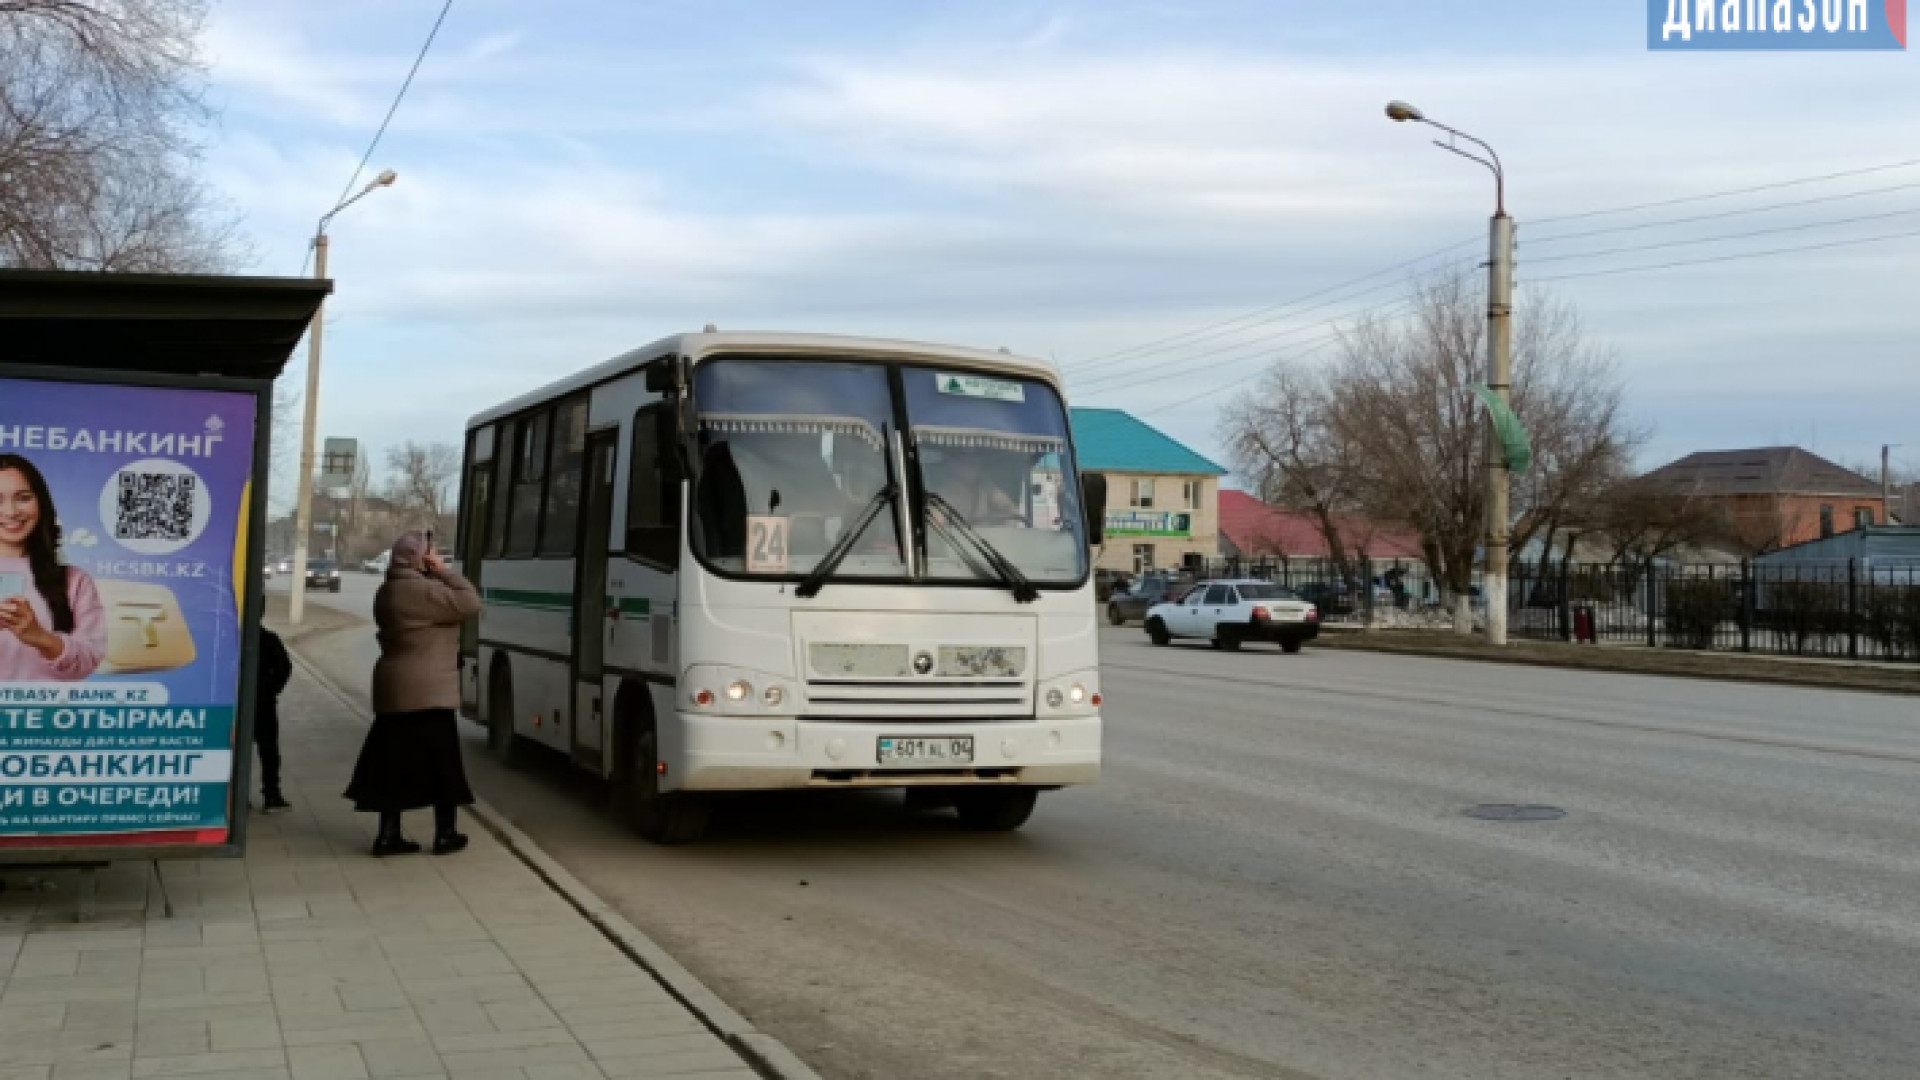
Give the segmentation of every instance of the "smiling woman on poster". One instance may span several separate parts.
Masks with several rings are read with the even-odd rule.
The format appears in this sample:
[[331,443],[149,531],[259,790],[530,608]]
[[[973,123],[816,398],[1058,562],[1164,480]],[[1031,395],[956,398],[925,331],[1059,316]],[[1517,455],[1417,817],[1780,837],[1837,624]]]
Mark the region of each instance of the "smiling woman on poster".
[[88,678],[101,663],[107,644],[106,614],[92,579],[81,569],[61,565],[58,553],[60,530],[50,490],[40,471],[23,456],[0,453],[0,681],[79,681]]

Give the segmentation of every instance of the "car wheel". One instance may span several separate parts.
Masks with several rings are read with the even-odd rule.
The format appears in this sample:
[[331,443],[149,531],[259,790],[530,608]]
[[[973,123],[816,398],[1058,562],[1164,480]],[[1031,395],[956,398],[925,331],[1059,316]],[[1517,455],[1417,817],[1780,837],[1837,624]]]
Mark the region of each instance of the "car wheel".
[[1280,646],[1283,653],[1290,655],[1299,653],[1303,650],[1304,641],[1297,639],[1288,639],[1281,641]]
[[1147,633],[1152,643],[1156,646],[1165,646],[1170,643],[1171,637],[1161,619],[1156,618],[1149,621],[1146,627]]
[[1239,637],[1224,629],[1220,629],[1212,642],[1214,648],[1223,651],[1238,651],[1242,645]]
[[703,837],[710,818],[710,804],[706,798],[685,793],[662,793],[659,788],[657,728],[649,716],[639,721],[640,729],[632,740],[625,778],[620,790],[623,813],[632,828],[646,840],[664,846],[692,843]]
[[955,809],[963,825],[975,831],[1016,831],[1029,820],[1037,802],[1038,789],[1030,787],[1004,788],[961,788],[954,792]]
[[1110,604],[1108,608],[1108,616],[1110,624],[1114,626],[1121,626],[1125,624],[1126,619],[1124,614],[1118,606]]

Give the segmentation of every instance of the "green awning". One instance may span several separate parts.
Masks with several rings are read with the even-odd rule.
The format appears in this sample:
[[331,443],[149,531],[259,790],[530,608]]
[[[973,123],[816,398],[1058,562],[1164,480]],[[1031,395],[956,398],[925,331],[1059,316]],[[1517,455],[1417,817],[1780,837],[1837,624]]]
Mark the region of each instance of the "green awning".
[[1501,446],[1508,469],[1515,473],[1525,473],[1531,466],[1532,454],[1526,429],[1509,405],[1498,397],[1490,387],[1482,384],[1475,384],[1470,388],[1486,407],[1494,426],[1495,435]]

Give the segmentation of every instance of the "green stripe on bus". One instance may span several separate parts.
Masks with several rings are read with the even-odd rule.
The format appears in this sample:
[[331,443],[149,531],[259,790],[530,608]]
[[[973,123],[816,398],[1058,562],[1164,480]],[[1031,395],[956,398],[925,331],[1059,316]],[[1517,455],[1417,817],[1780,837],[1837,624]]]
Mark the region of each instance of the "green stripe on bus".
[[486,602],[504,606],[567,610],[572,607],[573,597],[572,593],[488,588],[483,593]]
[[[543,610],[569,611],[574,603],[574,594],[567,593],[497,588],[483,589],[484,600],[492,605]],[[616,608],[623,617],[645,618],[651,614],[650,600],[646,598],[619,598],[608,596],[605,601],[609,608]]]

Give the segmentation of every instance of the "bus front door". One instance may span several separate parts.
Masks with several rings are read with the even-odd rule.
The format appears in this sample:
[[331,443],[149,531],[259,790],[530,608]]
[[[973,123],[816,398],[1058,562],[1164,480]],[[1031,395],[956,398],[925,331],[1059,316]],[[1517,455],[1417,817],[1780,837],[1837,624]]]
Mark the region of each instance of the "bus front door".
[[582,518],[572,614],[574,671],[573,676],[574,717],[571,756],[578,764],[605,773],[606,723],[607,704],[604,700],[604,653],[608,623],[607,564],[610,539],[612,498],[617,455],[616,432],[603,432],[588,437],[586,475],[591,478],[581,504]]

